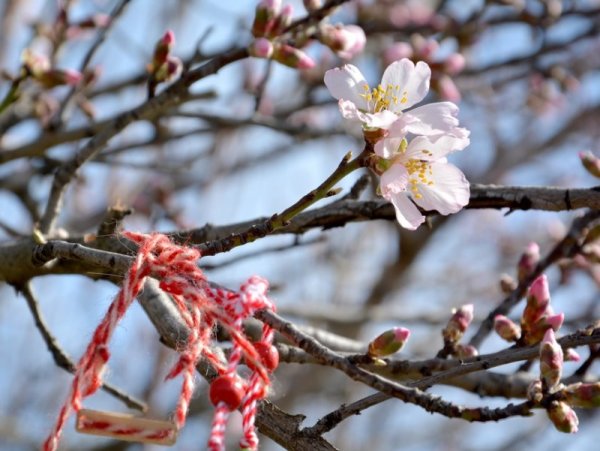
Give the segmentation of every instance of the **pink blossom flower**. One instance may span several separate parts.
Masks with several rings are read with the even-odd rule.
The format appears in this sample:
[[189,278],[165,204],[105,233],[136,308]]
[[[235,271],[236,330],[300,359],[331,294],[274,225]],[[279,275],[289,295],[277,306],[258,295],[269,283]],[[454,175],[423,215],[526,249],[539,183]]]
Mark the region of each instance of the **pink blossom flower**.
[[450,152],[464,149],[469,143],[469,139],[446,135],[418,136],[409,143],[403,138],[384,139],[385,145],[375,148],[376,153],[385,159],[382,164],[392,164],[383,173],[380,180],[380,189],[382,196],[393,204],[399,224],[407,229],[414,230],[426,220],[410,199],[425,210],[435,210],[444,215],[456,213],[469,202],[470,190],[469,184],[464,175],[456,166],[448,163],[445,157]]

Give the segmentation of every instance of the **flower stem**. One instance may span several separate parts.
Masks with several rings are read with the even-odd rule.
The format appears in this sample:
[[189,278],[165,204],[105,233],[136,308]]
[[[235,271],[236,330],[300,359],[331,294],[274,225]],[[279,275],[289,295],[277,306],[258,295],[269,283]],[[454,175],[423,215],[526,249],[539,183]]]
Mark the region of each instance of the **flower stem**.
[[288,225],[291,220],[300,213],[318,201],[338,193],[333,189],[337,183],[352,172],[358,169],[364,165],[364,158],[368,148],[366,148],[356,159],[351,159],[352,155],[351,152],[347,153],[333,173],[316,188],[305,195],[292,205],[279,214],[276,214],[261,223],[253,225],[243,232],[233,234],[225,238],[206,242],[198,246],[203,256],[216,254],[226,252],[238,246],[255,241],[268,235],[274,231]]
[[22,78],[20,77],[13,80],[13,81],[9,90],[4,98],[0,104],[0,115],[13,103],[19,98],[19,88]]

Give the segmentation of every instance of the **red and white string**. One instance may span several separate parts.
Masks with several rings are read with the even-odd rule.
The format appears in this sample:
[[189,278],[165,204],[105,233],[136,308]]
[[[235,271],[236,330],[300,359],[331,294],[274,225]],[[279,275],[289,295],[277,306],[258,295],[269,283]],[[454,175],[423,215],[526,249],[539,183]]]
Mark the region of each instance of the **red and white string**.
[[[269,371],[263,364],[254,344],[246,337],[242,328],[243,321],[258,310],[275,308],[267,296],[268,281],[256,276],[252,277],[235,292],[211,286],[197,264],[201,253],[195,248],[177,245],[164,235],[126,232],[124,236],[139,246],[135,259],[125,277],[121,288],[95,332],[84,354],[77,365],[68,396],[60,411],[54,426],[43,446],[44,451],[56,451],[65,423],[71,414],[81,409],[83,399],[97,391],[102,386],[102,375],[110,356],[108,345],[115,328],[135,298],[142,289],[147,278],[152,277],[160,280],[160,288],[171,295],[172,299],[189,331],[187,342],[183,349],[178,350],[180,357],[165,378],[170,379],[181,374],[183,380],[180,394],[173,416],[173,420],[178,430],[184,426],[190,401],[195,385],[195,365],[202,357],[212,364],[219,374],[240,377],[236,371],[242,359],[252,363],[241,406],[244,436],[240,443],[241,448],[257,450],[258,442],[254,427],[257,406],[257,402],[266,396],[270,384]],[[216,407],[209,443],[211,451],[225,450],[225,434],[226,424],[230,411],[225,402],[219,402]],[[226,362],[215,352],[212,344],[214,329],[217,324],[221,325],[231,337],[232,349]],[[272,345],[273,331],[269,326],[264,325],[259,343]],[[131,430],[131,434],[143,435],[145,431]],[[125,429],[120,435],[128,434]]]

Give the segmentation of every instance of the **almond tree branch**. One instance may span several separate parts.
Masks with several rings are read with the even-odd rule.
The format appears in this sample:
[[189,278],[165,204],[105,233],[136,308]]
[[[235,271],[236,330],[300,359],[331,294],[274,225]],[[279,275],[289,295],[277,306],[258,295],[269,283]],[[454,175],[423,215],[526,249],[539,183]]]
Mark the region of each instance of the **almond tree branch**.
[[530,416],[533,405],[528,401],[516,405],[512,403],[503,408],[490,409],[486,407],[476,408],[470,408],[453,404],[435,396],[430,395],[418,389],[392,382],[375,374],[369,372],[355,365],[348,359],[341,355],[326,348],[313,338],[305,334],[292,324],[284,320],[274,313],[266,310],[261,310],[254,316],[269,325],[324,364],[340,370],[352,379],[365,384],[383,393],[408,403],[415,404],[432,413],[438,413],[450,418],[460,418],[469,421],[485,422],[490,421],[497,421],[514,416]]
[[583,240],[591,227],[599,223],[600,215],[600,210],[590,210],[589,212],[574,221],[567,235],[558,243],[555,246],[546,257],[539,261],[534,271],[526,278],[503,300],[499,306],[492,310],[481,324],[474,336],[470,340],[469,344],[478,348],[493,328],[494,317],[499,314],[506,315],[514,307],[518,304],[528,288],[534,280],[552,264],[564,257],[572,257],[579,251]]

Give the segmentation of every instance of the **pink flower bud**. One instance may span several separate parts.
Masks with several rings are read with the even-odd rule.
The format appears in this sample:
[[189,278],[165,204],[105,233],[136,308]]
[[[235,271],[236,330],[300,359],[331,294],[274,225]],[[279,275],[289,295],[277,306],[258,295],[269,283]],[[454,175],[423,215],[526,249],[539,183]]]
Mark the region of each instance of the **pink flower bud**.
[[293,13],[293,9],[292,5],[288,4],[283,7],[280,14],[276,16],[266,31],[266,36],[272,38],[281,35],[284,30],[291,24],[292,20]]
[[373,357],[384,357],[395,353],[401,349],[406,341],[409,339],[410,333],[408,329],[401,327],[396,327],[383,333],[370,342],[368,346],[368,354]]
[[457,358],[462,359],[473,357],[475,357],[479,355],[477,348],[471,345],[465,345],[460,344],[456,345],[456,350],[455,354]]
[[439,47],[439,43],[434,39],[430,38],[426,38],[419,34],[415,34],[411,37],[411,41],[415,54],[420,59],[427,60],[431,60],[433,54],[437,51]]
[[279,15],[281,8],[281,0],[261,0],[256,7],[255,16],[252,27],[252,34],[256,37],[264,37],[274,26],[276,17]]
[[554,401],[547,410],[548,416],[558,431],[568,433],[576,433],[578,430],[578,418],[574,410],[569,405],[564,402],[560,402]]
[[596,177],[600,177],[600,159],[594,155],[590,150],[585,152],[579,152],[579,156],[584,167],[588,172]]
[[454,82],[450,77],[446,75],[441,75],[437,81],[437,85],[440,96],[445,100],[457,103],[461,101],[461,96],[460,92],[458,88]]
[[170,53],[175,44],[175,36],[172,30],[167,30],[163,36],[158,40],[155,46],[154,51],[152,62],[151,64],[153,69],[151,72],[159,69],[162,65],[166,63]]
[[340,25],[322,24],[319,29],[319,40],[344,59],[351,59],[363,50],[366,42],[366,37],[361,27],[354,25]]
[[473,304],[466,304],[455,310],[446,327],[442,332],[445,341],[455,343],[459,341],[470,324],[473,318]]
[[564,397],[566,403],[573,407],[590,408],[595,408],[600,407],[600,382],[592,383],[583,383],[579,382],[568,386],[562,390]]
[[564,360],[565,361],[578,362],[581,360],[581,356],[572,348],[570,348],[565,351]]
[[383,56],[384,64],[387,66],[396,61],[398,61],[404,58],[412,58],[413,54],[413,49],[411,45],[407,43],[403,42],[398,42],[393,44],[389,47],[384,50]]
[[545,314],[550,302],[550,296],[547,278],[544,274],[535,279],[535,281],[530,286],[527,298],[527,304],[523,313],[522,322],[522,327],[524,324],[531,325],[541,318]]
[[519,339],[521,335],[521,331],[520,327],[507,317],[503,315],[496,315],[494,322],[494,329],[500,337],[509,342],[515,342]]
[[323,0],[303,0],[303,4],[306,10],[309,12],[315,11],[323,6]]
[[271,41],[265,38],[258,38],[250,45],[249,50],[250,55],[255,57],[268,59],[272,56],[273,52],[273,45]]
[[162,44],[164,44],[168,49],[172,48],[175,44],[175,36],[173,31],[171,30],[167,30],[161,39]]
[[465,58],[462,54],[458,53],[452,53],[444,62],[444,68],[446,72],[450,75],[456,75],[463,71],[466,64]]
[[548,316],[543,318],[543,324],[544,324],[552,329],[556,332],[559,330],[562,325],[564,321],[564,313],[559,313],[561,314],[556,314]]
[[275,45],[272,59],[290,67],[300,69],[310,69],[315,66],[315,62],[306,54],[303,51],[286,44]]
[[527,246],[519,261],[518,266],[518,279],[520,283],[527,278],[535,269],[540,259],[540,251],[539,246],[534,242],[530,242]]
[[56,86],[65,85],[75,86],[84,78],[80,72],[68,69],[64,70],[58,69],[51,69],[47,71],[37,75],[33,78],[46,88],[51,88]]
[[556,341],[554,332],[550,327],[545,334],[540,347],[540,372],[542,381],[549,390],[557,386],[560,382],[562,373],[563,357],[563,352],[561,347]]
[[525,344],[530,345],[540,342],[549,328],[556,332],[561,326],[564,321],[564,313],[556,314],[556,315],[552,313],[552,308],[548,307],[546,310],[546,314],[540,318],[533,324],[527,324],[523,325],[523,330],[522,334]]

